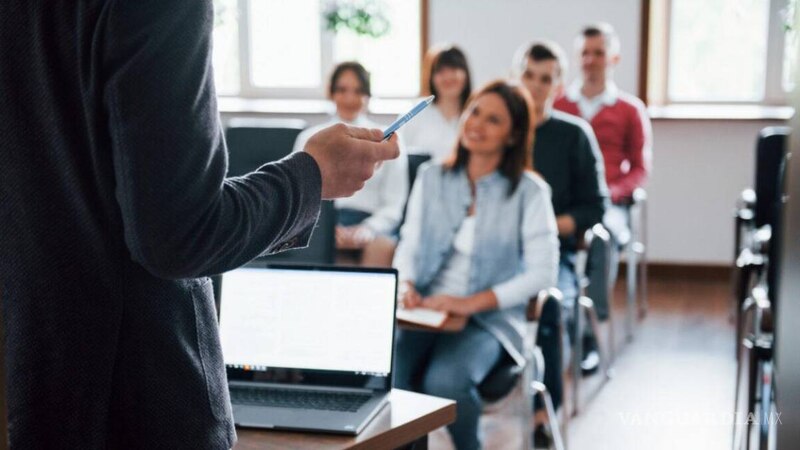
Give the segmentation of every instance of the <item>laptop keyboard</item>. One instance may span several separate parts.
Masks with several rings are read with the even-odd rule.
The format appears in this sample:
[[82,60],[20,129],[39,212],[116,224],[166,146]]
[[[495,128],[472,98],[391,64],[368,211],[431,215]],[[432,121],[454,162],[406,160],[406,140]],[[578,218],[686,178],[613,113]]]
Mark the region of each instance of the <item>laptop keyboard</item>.
[[308,409],[338,411],[355,412],[372,397],[368,394],[324,392],[288,389],[261,388],[231,387],[230,391],[232,403],[240,404],[275,407]]

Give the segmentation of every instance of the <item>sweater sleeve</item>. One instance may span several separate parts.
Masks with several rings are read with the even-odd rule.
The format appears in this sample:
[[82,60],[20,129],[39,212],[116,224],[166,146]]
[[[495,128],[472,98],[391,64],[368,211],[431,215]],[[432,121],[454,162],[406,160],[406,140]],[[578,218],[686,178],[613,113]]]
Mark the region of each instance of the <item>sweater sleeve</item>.
[[601,222],[608,202],[608,189],[606,185],[603,160],[598,143],[590,126],[578,126],[574,147],[573,162],[570,168],[573,172],[574,187],[572,203],[566,211],[574,220],[578,231],[589,229],[595,224]]
[[213,6],[211,0],[165,2],[150,0],[132,2],[112,1],[107,9],[100,53],[103,71],[102,100],[107,113],[117,188],[116,195],[124,227],[126,243],[133,259],[155,275],[165,278],[187,278],[223,272],[232,269],[265,252],[274,252],[306,244],[319,212],[321,191],[321,178],[318,166],[310,155],[303,153],[292,155],[279,162],[266,165],[246,176],[226,180],[227,153],[219,122],[211,63],[211,35],[213,23]]
[[522,304],[535,295],[541,290],[555,286],[557,281],[559,252],[556,223],[551,201],[549,189],[543,181],[539,189],[523,202],[523,215],[520,233],[522,242],[523,252],[522,256],[524,266],[522,271],[513,277],[492,287],[492,291],[496,294],[499,310]]
[[643,103],[637,99],[632,99],[632,106],[629,111],[625,136],[625,146],[624,150],[627,158],[630,163],[630,171],[609,186],[613,202],[618,203],[631,197],[635,189],[644,184],[651,168],[652,150],[652,127]]

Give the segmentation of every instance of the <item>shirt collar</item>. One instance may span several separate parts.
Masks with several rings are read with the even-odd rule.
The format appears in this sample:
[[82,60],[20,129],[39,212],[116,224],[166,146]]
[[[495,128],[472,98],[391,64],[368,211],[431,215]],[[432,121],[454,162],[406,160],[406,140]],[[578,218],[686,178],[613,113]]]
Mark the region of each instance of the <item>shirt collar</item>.
[[360,127],[369,127],[370,123],[369,119],[367,118],[365,114],[361,114],[357,116],[355,120],[350,122],[346,121],[336,114],[333,115],[333,121],[337,123],[344,123],[348,125]]
[[[499,169],[497,169],[490,173],[483,176],[476,180],[476,185],[492,185],[497,183],[504,179],[504,177],[501,173]],[[466,176],[466,169],[465,171],[464,171]]]
[[[598,96],[604,105],[612,106],[617,102],[619,95],[619,90],[616,84],[612,81],[606,81],[605,90]],[[575,103],[582,99],[589,100],[585,98],[581,92],[582,86],[583,84],[581,79],[575,79],[568,88],[566,92],[566,96],[571,102]]]

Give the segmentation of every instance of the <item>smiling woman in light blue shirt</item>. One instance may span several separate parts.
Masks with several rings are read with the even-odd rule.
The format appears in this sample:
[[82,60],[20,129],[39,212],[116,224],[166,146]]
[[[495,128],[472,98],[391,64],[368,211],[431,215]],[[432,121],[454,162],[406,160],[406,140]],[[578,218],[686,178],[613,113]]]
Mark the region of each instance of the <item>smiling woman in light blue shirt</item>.
[[457,421],[448,428],[458,449],[481,448],[477,426],[482,404],[476,387],[505,354],[520,361],[525,302],[540,290],[555,285],[558,265],[558,239],[548,184],[531,171],[533,107],[529,94],[517,84],[497,80],[483,87],[469,101],[461,122],[456,151],[448,161],[423,168],[411,193],[406,221],[394,260],[402,281],[400,300],[405,307],[421,306],[470,317],[465,329],[458,333],[430,333],[401,330],[398,335],[396,386],[457,400]]

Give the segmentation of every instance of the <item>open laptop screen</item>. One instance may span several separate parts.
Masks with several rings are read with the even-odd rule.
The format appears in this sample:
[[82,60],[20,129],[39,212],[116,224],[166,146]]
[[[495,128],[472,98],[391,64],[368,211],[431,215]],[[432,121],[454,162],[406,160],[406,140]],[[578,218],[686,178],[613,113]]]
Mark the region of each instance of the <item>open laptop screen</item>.
[[377,378],[387,380],[391,374],[397,275],[393,269],[367,269],[324,267],[265,266],[249,265],[224,274],[222,282],[220,325],[222,349],[229,376],[235,379],[243,379],[284,382],[311,380],[318,382],[327,375],[337,378],[332,383],[364,386],[369,379]]

